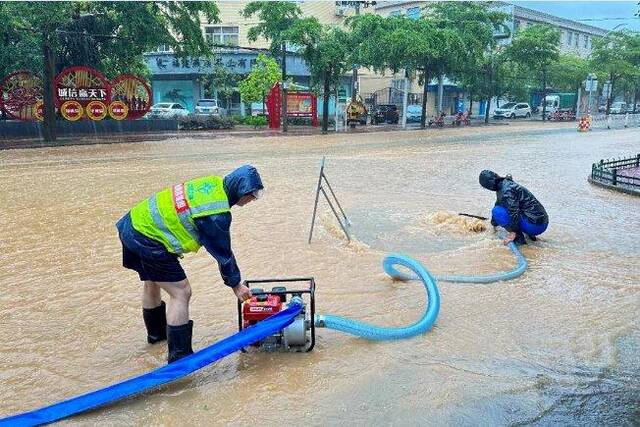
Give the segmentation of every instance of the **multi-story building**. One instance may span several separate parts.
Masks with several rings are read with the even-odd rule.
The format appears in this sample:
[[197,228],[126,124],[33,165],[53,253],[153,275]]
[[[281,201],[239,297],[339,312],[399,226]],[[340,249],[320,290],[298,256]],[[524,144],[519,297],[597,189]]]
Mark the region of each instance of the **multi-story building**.
[[[203,22],[202,27],[206,40],[214,44],[227,44],[238,48],[217,50],[215,60],[199,59],[177,60],[170,51],[162,47],[157,51],[147,55],[147,63],[151,71],[154,101],[180,101],[192,110],[197,98],[217,96],[216,88],[207,83],[207,77],[217,65],[231,73],[244,75],[249,72],[258,54],[255,49],[268,49],[268,41],[263,39],[252,42],[248,40],[248,30],[258,23],[256,16],[247,20],[240,12],[249,1],[217,1],[220,12],[220,23],[210,24]],[[561,35],[561,51],[586,57],[591,53],[593,39],[607,34],[606,30],[505,2],[494,2],[495,7],[509,16],[505,24],[510,30],[501,34],[495,33],[500,44],[508,44],[515,33],[529,25],[544,23],[559,28]],[[365,97],[397,103],[399,91],[403,88],[404,80],[402,75],[380,75],[361,68],[358,74],[358,89]],[[307,0],[297,2],[304,16],[314,16],[324,25],[343,26],[347,17],[354,14],[354,9],[341,2]],[[361,9],[361,13],[376,13],[384,16],[401,15],[417,20],[424,12],[425,1],[378,1],[371,7]],[[465,100],[464,90],[445,78],[443,84],[443,94],[442,105],[445,110],[451,110]],[[309,71],[301,58],[291,55],[287,61],[287,71],[296,83],[306,86],[310,84]],[[432,81],[428,86],[428,97],[427,114],[434,114],[437,106],[438,81]],[[338,101],[343,102],[351,96],[351,73],[346,73],[338,93]],[[236,92],[226,107],[232,111],[243,112],[243,106]],[[424,88],[411,81],[409,91],[419,95]],[[418,102],[418,95],[413,97],[413,102]]]
[[[167,101],[183,103],[192,112],[198,99],[208,97],[219,97],[217,89],[211,85],[209,77],[218,66],[229,72],[240,76],[247,75],[261,50],[267,51],[270,43],[264,39],[253,41],[248,40],[248,30],[259,22],[256,17],[244,18],[241,12],[249,1],[242,1],[218,1],[220,23],[211,24],[202,21],[202,29],[206,40],[212,44],[223,44],[238,47],[217,49],[214,59],[199,58],[177,59],[168,47],[162,46],[155,52],[146,54],[146,61],[150,70],[154,103]],[[304,16],[315,16],[322,23],[328,25],[343,25],[344,19],[353,12],[345,8],[336,7],[335,2],[319,1],[298,1]],[[288,55],[287,60],[287,74],[296,83],[303,86],[310,86],[310,73],[303,60],[296,55]],[[240,100],[239,94],[235,92],[228,101],[222,96],[220,100],[230,112],[244,114],[244,105]],[[351,93],[351,77],[346,75],[339,91],[339,97],[344,103]]]

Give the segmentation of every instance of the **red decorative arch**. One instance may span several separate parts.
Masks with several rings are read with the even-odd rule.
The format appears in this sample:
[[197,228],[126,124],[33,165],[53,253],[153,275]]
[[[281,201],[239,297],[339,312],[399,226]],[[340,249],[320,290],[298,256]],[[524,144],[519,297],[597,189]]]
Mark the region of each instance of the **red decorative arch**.
[[43,97],[42,79],[30,71],[26,70],[20,70],[12,73],[5,77],[0,84],[0,108],[3,109],[10,118],[26,121],[35,120],[34,111],[35,106]]
[[55,83],[55,94],[56,104],[58,107],[63,103],[67,101],[78,101],[84,108],[89,102],[96,101],[100,101],[108,105],[111,100],[111,86],[107,78],[100,72],[88,66],[72,66],[64,69],[56,76]]
[[111,97],[112,101],[120,101],[127,105],[128,109],[128,114],[127,118],[132,119],[137,119],[142,117],[150,110],[152,103],[152,92],[148,84],[143,80],[136,76],[129,74],[124,74],[115,78],[111,83]]

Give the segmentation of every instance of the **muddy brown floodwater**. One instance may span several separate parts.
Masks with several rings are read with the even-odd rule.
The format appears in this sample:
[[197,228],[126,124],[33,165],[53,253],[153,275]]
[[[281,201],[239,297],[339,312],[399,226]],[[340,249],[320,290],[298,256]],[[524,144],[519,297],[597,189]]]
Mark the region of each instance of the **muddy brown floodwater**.
[[[394,326],[413,321],[425,306],[423,292],[418,284],[393,282],[381,270],[382,256],[391,250],[417,257],[432,273],[481,274],[512,268],[514,260],[489,229],[448,220],[444,211],[488,215],[494,196],[478,186],[477,175],[484,168],[511,174],[545,203],[552,225],[539,241],[522,249],[530,264],[521,279],[485,285],[441,284],[442,310],[433,331],[406,341],[371,343],[329,330],[318,330],[319,343],[311,354],[234,354],[175,384],[63,422],[72,425],[339,425],[524,425],[528,424],[637,425],[640,415],[640,254],[639,199],[592,186],[585,180],[592,163],[602,158],[639,153],[640,130],[626,130],[578,134],[573,127],[541,131],[537,128],[488,128],[443,132],[398,132],[320,137],[190,139],[186,137],[162,142],[2,151],[0,155],[0,272],[0,417],[35,408],[151,370],[165,363],[166,345],[146,345],[140,307],[140,287],[136,274],[123,268],[114,222],[138,201],[171,184],[205,174],[224,174],[245,162],[256,165],[263,177],[267,193],[258,202],[233,210],[233,246],[245,279],[313,275],[317,282],[317,310]],[[236,332],[236,305],[233,293],[222,284],[215,263],[204,250],[182,262],[193,285],[194,349],[198,349]],[[327,173],[351,220],[357,242],[346,246],[324,203],[312,245],[306,241],[321,156],[327,155]]]

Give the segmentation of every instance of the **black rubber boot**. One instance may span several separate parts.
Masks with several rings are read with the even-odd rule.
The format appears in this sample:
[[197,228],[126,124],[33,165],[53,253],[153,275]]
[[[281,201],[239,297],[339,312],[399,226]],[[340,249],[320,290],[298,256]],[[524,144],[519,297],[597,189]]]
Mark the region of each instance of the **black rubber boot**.
[[171,363],[189,355],[193,354],[192,345],[192,335],[193,321],[191,320],[187,323],[179,326],[167,325],[168,349],[168,363]]
[[148,343],[153,344],[167,339],[167,332],[166,309],[165,303],[163,300],[160,306],[150,309],[143,308],[143,317],[147,332],[147,339]]
[[527,244],[524,234],[520,231],[518,231],[517,233],[516,231],[516,236],[514,240],[515,244],[518,245],[523,245]]
[[535,242],[536,240],[537,242],[537,237],[533,235],[527,234],[527,236],[530,240]]

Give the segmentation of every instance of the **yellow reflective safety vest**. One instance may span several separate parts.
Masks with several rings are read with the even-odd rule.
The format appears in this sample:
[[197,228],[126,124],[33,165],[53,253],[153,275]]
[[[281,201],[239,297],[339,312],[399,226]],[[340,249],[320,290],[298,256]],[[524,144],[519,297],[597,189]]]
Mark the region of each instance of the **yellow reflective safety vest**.
[[163,244],[169,252],[179,255],[189,252],[197,252],[200,247],[198,232],[193,220],[197,218],[230,211],[228,199],[223,186],[223,178],[218,176],[206,176],[175,185],[159,192],[136,205],[130,212],[133,228],[142,234]]

